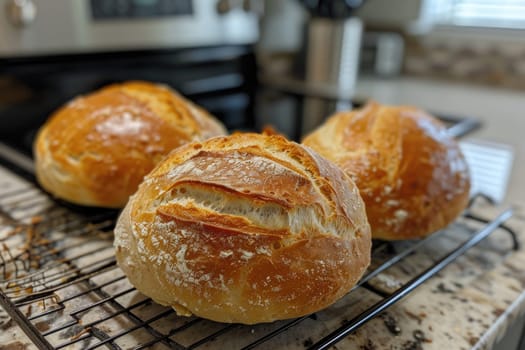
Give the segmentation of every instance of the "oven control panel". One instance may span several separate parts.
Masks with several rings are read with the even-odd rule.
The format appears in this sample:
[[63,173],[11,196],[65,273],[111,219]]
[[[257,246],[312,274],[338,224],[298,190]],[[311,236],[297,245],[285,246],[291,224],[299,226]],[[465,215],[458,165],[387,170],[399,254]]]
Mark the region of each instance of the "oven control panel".
[[188,48],[228,45],[252,45],[259,39],[259,12],[251,5],[259,1],[184,0],[0,0],[0,60],[4,58],[106,52],[133,50]]
[[193,11],[192,0],[90,0],[91,13],[94,20],[126,19],[135,18],[150,18],[168,16],[193,15]]

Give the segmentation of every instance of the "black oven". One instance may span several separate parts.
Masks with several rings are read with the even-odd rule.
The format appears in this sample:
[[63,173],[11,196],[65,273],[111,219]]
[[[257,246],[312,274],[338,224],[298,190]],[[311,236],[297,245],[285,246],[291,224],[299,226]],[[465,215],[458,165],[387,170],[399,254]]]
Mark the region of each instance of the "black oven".
[[[0,141],[6,146],[20,151],[28,157],[32,157],[32,143],[37,130],[53,111],[69,100],[76,96],[87,93],[110,83],[129,80],[145,80],[167,84],[206,109],[223,122],[229,130],[251,130],[255,127],[254,108],[256,78],[255,57],[251,46],[247,45],[207,47],[185,49],[125,52],[0,59]],[[13,159],[8,156],[15,163],[20,163],[20,157]]]
[[[166,84],[209,111],[224,123],[229,130],[251,130],[255,127],[254,110],[256,78],[255,46],[259,33],[259,13],[251,7],[251,1],[235,2],[216,0],[121,0],[117,1],[79,0],[56,0],[50,2],[39,0],[0,0],[0,146],[1,159],[25,164],[24,168],[30,168],[32,142],[36,131],[54,110],[76,96],[90,92],[111,83],[129,80],[144,80]],[[11,148],[21,151],[22,155],[12,156]]]

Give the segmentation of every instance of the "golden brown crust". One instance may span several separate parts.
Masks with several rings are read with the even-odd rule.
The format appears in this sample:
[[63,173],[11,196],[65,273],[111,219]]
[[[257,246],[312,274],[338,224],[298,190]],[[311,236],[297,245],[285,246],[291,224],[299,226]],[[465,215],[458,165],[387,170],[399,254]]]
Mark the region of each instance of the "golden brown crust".
[[446,226],[458,216],[467,205],[470,186],[468,167],[457,143],[447,134],[446,127],[437,119],[416,108],[407,106],[383,106],[376,103],[370,103],[360,110],[337,113],[303,140],[303,144],[308,145],[341,167],[356,183],[366,204],[366,210],[374,238],[394,240],[423,237]]
[[256,323],[301,316],[328,306],[349,291],[364,272],[370,261],[370,234],[363,203],[353,182],[337,167],[307,148],[287,140],[282,135],[238,134],[181,146],[172,153],[147,176],[120,216],[115,232],[115,244],[117,261],[132,283],[142,292],[162,304],[172,306],[181,314],[191,314],[222,322]]
[[37,179],[46,190],[60,198],[80,205],[110,207],[123,207],[145,175],[171,150],[181,145],[194,140],[201,140],[226,133],[224,127],[206,112],[167,87],[150,83],[133,81],[121,84],[114,84],[86,96],[77,98],[57,111],[40,130],[36,140],[34,150]]

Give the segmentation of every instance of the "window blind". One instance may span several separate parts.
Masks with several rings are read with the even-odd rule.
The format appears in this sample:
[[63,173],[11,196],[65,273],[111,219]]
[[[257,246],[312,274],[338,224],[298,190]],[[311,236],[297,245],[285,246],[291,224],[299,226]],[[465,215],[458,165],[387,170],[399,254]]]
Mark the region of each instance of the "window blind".
[[525,0],[438,0],[439,14],[440,19],[439,22],[449,24],[471,26],[511,28],[525,28]]

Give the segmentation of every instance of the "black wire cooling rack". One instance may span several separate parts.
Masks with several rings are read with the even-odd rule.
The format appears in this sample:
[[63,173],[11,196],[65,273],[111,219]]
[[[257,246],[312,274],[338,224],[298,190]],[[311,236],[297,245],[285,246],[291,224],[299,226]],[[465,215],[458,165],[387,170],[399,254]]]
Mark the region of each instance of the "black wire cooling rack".
[[[373,246],[371,268],[349,294],[332,306],[315,314],[295,319],[251,326],[235,324],[223,324],[193,317],[178,317],[173,310],[158,305],[134,289],[116,264],[112,244],[116,212],[79,212],[55,202],[29,182],[23,182],[23,186],[12,187],[0,184],[0,304],[38,347],[44,349],[96,349],[100,348],[119,349],[181,349],[210,348],[233,349],[274,348],[303,348],[322,349],[332,346],[381,313],[494,232],[506,232],[512,237],[508,249],[519,249],[516,235],[503,223],[512,216],[512,210],[507,210],[490,219],[476,216],[470,208],[451,226],[422,240],[393,243],[376,241]],[[403,271],[394,286],[381,286],[381,276],[392,270]],[[417,259],[418,255],[423,256],[427,262],[416,271],[403,269],[403,263],[408,259]]]

